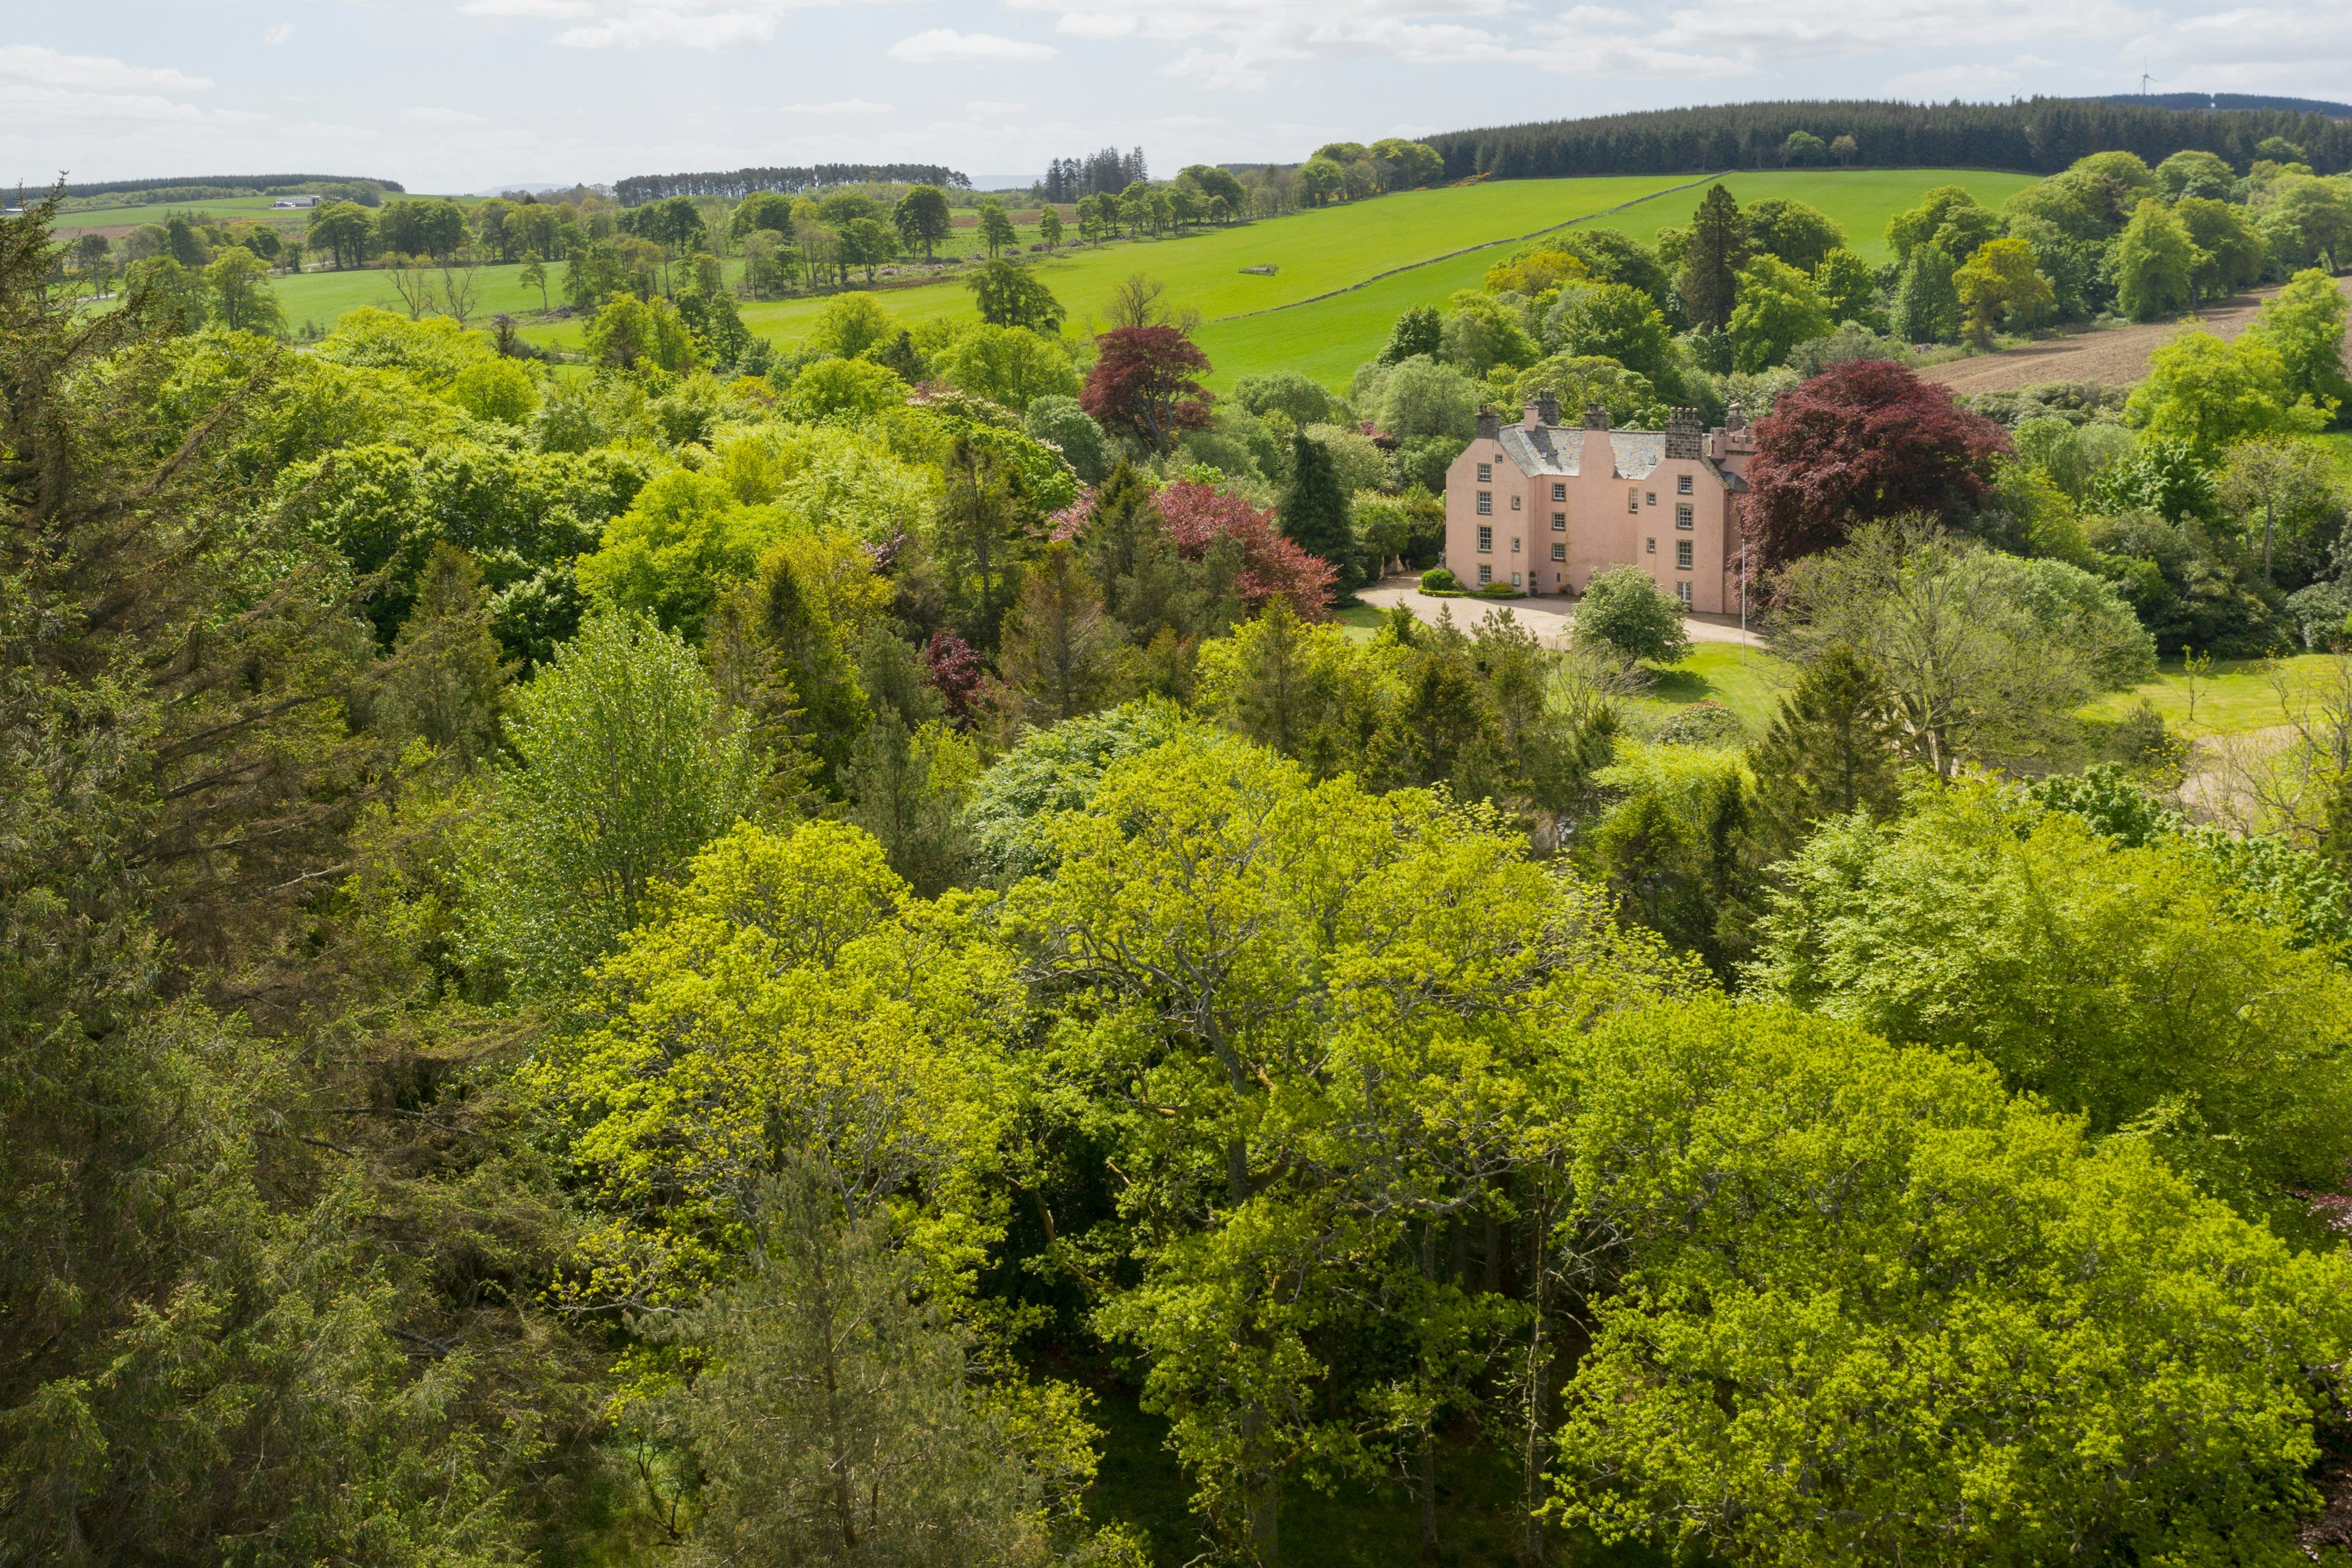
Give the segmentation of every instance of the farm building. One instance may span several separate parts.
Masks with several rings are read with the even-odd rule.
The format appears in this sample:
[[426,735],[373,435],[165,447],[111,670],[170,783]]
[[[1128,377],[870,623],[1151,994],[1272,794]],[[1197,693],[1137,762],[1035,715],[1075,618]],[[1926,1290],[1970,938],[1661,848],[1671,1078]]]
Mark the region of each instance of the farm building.
[[1605,410],[1590,406],[1578,428],[1560,426],[1557,400],[1547,391],[1526,406],[1522,422],[1506,426],[1492,408],[1479,412],[1475,437],[1447,470],[1445,563],[1467,587],[1503,583],[1538,595],[1579,594],[1594,574],[1629,563],[1643,567],[1661,589],[1699,613],[1720,613],[1738,605],[1739,538],[1735,498],[1747,489],[1745,471],[1755,449],[1752,433],[1735,405],[1723,428],[1704,429],[1694,410],[1675,410],[1661,431],[1612,430]]

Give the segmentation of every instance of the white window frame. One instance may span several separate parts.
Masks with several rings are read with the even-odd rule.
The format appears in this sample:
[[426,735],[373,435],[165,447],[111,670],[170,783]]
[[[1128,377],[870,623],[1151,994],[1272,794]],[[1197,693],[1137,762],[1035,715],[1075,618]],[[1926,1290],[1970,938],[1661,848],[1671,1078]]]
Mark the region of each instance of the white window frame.
[[1695,526],[1693,505],[1677,503],[1675,526],[1677,530],[1685,531],[1693,530]]
[[1476,496],[1476,511],[1478,515],[1488,516],[1493,514],[1493,506],[1492,492],[1488,490],[1479,490]]
[[1493,546],[1493,530],[1491,525],[1482,525],[1477,528],[1477,552],[1481,553],[1491,553]]

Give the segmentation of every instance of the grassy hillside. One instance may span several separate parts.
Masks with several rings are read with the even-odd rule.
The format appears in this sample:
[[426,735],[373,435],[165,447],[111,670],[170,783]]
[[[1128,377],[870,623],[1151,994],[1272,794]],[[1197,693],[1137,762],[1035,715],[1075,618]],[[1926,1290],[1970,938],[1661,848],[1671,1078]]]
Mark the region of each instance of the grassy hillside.
[[[1455,289],[1477,286],[1485,272],[1509,247],[1498,247],[1387,278],[1344,296],[1242,321],[1211,320],[1197,336],[1218,370],[1219,382],[1274,368],[1291,368],[1340,390],[1357,367],[1378,351],[1395,318],[1409,306],[1441,300]],[[1890,216],[1916,205],[1927,190],[1944,184],[1959,184],[1986,205],[1996,205],[2035,177],[1979,171],[1775,172],[1733,174],[1722,183],[1743,204],[1773,196],[1808,202],[1843,226],[1852,247],[1874,263],[1887,258],[1882,233]],[[1649,244],[1661,227],[1688,223],[1698,192],[1678,191],[1592,220],[1594,226],[1612,226]],[[1531,182],[1571,186],[1586,181]]]
[[[1198,338],[1216,367],[1212,384],[1222,387],[1248,374],[1289,367],[1341,388],[1358,365],[1376,353],[1398,313],[1479,283],[1487,268],[1527,235],[1577,220],[1615,227],[1649,242],[1662,226],[1686,223],[1699,192],[1685,176],[1516,181],[1416,192],[1166,240],[1068,249],[1036,265],[1079,329],[1103,315],[1113,289],[1137,272],[1166,284],[1171,303],[1204,318]],[[1741,173],[1724,181],[1742,203],[1776,195],[1812,203],[1845,227],[1853,247],[1874,261],[1884,258],[1884,224],[1935,185],[1958,183],[1994,205],[2032,177],[1969,170]],[[326,322],[364,303],[399,308],[390,279],[381,273],[310,273],[278,284],[289,323]],[[971,296],[960,281],[882,289],[880,299],[893,316],[908,322],[971,312]],[[797,342],[824,303],[821,298],[745,304],[746,325],[781,345]],[[512,266],[476,269],[480,311],[538,312],[539,293],[520,287]],[[553,346],[577,348],[583,326],[576,321],[525,326],[525,336]],[[1276,266],[1273,276],[1244,274],[1244,267]]]
[[[1036,263],[1038,275],[1064,303],[1076,327],[1104,314],[1114,288],[1139,271],[1167,285],[1171,303],[1213,321],[1304,301],[1393,268],[1409,267],[1455,249],[1508,240],[1665,189],[1675,180],[1633,178],[1502,183],[1457,189],[1415,192],[1162,240],[1070,248]],[[884,290],[881,299],[893,315],[908,322],[971,311],[971,295],[959,280]],[[782,344],[799,340],[824,302],[820,298],[745,305],[742,316],[752,330]],[[530,332],[542,341],[567,345],[579,335],[576,324]],[[1273,276],[1245,274],[1243,268],[1272,265]]]

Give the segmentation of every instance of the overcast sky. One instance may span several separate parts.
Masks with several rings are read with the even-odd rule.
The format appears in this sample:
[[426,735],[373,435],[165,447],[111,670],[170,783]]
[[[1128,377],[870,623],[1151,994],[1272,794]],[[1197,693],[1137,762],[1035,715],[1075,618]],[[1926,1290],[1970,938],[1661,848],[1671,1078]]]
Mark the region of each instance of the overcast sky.
[[13,0],[0,44],[0,177],[39,184],[65,169],[78,181],[278,171],[382,176],[420,191],[464,192],[519,182],[605,182],[634,174],[835,161],[941,163],[972,174],[1035,174],[1053,155],[1140,143],[1162,174],[1192,161],[1295,160],[1321,142],[1706,101],[1844,96],[1982,99],[2135,90],[2144,64],[2158,90],[2241,90],[2343,100],[2352,89],[2352,0],[2229,6],[2170,0],[1746,0],[1642,10],[1496,0],[118,0],[103,5]]

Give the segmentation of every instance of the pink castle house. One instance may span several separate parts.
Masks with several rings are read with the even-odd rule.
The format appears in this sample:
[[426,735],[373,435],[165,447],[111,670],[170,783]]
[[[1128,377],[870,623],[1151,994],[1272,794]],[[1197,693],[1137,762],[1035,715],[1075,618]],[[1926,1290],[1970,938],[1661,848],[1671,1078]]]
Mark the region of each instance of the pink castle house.
[[1588,406],[1579,428],[1559,426],[1557,399],[1547,390],[1526,406],[1522,422],[1506,426],[1491,408],[1479,412],[1475,437],[1447,470],[1445,563],[1467,589],[1500,582],[1536,595],[1580,594],[1594,574],[1631,563],[1643,568],[1661,590],[1700,614],[1738,609],[1740,535],[1734,499],[1747,489],[1746,470],[1755,450],[1752,433],[1735,405],[1723,428],[1705,430],[1692,409],[1675,409],[1663,431],[1611,430],[1605,410]]

